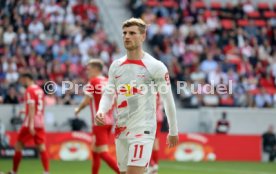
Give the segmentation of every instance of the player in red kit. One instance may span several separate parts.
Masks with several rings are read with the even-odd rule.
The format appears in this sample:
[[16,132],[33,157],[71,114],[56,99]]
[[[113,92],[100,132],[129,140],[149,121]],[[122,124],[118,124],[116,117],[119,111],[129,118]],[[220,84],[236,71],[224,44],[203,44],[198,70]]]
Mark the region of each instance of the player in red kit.
[[95,138],[95,145],[92,153],[93,159],[92,170],[92,174],[98,174],[100,167],[100,159],[103,159],[115,172],[119,174],[119,169],[116,162],[109,153],[108,146],[112,127],[113,121],[113,115],[111,109],[105,121],[108,123],[104,126],[97,126],[94,121],[94,117],[95,117],[98,110],[99,104],[102,94],[102,89],[107,83],[108,79],[102,75],[103,66],[103,62],[98,59],[93,59],[88,62],[87,68],[87,74],[89,79],[89,83],[85,91],[85,97],[79,106],[75,110],[75,114],[78,115],[80,111],[84,108],[89,104],[90,106],[92,117],[92,125],[93,123],[92,131]]
[[20,162],[22,158],[22,150],[25,144],[31,140],[33,140],[38,149],[40,156],[41,161],[44,170],[44,174],[49,174],[49,159],[46,151],[45,140],[44,117],[44,91],[37,85],[34,82],[32,75],[28,73],[23,73],[20,78],[20,82],[26,89],[24,96],[25,108],[25,118],[21,129],[18,135],[17,142],[15,146],[15,154],[13,158],[13,168],[11,172],[7,172],[10,174],[16,174],[18,170]]

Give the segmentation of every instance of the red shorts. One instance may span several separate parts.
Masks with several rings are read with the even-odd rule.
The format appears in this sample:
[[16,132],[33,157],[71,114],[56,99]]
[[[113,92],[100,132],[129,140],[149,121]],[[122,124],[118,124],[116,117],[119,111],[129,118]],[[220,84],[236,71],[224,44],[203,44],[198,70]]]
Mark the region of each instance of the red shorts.
[[96,140],[95,145],[98,146],[109,144],[110,140],[109,141],[112,128],[112,125],[104,125],[102,126],[93,126],[93,135],[95,135]]
[[28,127],[22,127],[19,132],[17,140],[20,142],[22,142],[24,144],[28,143],[29,141],[33,140],[36,145],[45,144],[45,132],[44,128],[35,128],[35,134],[34,136],[30,134],[29,129]]
[[162,122],[160,121],[158,121],[157,124],[156,134],[155,138],[159,138],[158,137],[161,131],[162,126]]

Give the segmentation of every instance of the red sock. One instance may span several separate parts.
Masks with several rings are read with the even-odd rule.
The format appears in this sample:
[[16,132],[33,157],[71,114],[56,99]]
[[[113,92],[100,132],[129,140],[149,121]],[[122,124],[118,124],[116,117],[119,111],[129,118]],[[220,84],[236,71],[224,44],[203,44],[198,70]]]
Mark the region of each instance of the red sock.
[[18,169],[20,162],[22,158],[22,152],[20,151],[16,151],[14,156],[13,159],[13,172],[15,172],[16,173]]
[[93,158],[92,169],[92,174],[98,174],[99,172],[100,166],[100,161],[101,163],[100,158],[100,157],[99,153],[93,152],[92,153]]
[[102,152],[99,154],[100,156],[109,166],[110,167],[118,174],[120,174],[120,172],[116,162],[111,156],[108,152]]
[[158,163],[159,158],[158,154],[158,150],[153,150],[152,152],[151,161],[151,165],[159,164]]
[[45,172],[49,172],[49,160],[48,155],[46,151],[42,151],[41,153],[40,151],[40,156],[43,167]]

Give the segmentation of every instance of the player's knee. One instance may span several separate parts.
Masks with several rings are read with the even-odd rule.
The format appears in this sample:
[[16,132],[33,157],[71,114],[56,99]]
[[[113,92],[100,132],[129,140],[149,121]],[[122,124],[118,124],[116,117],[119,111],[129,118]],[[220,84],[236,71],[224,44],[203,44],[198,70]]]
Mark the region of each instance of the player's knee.
[[155,141],[153,147],[154,150],[159,150],[159,141]]
[[37,145],[37,148],[39,152],[45,151],[46,149],[45,144],[39,144],[41,145]]
[[15,145],[15,150],[17,151],[21,151],[22,150],[24,146],[22,142],[17,142]]
[[128,165],[126,174],[144,174],[145,170],[145,167],[135,166],[129,166]]
[[108,150],[108,145],[103,145],[99,146],[95,146],[94,151],[99,153],[102,152],[107,152]]

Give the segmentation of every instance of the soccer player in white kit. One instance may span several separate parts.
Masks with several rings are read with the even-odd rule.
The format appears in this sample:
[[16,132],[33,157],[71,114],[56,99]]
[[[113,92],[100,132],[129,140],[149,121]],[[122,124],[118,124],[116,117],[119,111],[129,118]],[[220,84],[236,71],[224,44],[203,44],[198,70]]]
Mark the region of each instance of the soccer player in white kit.
[[167,143],[169,147],[173,147],[177,145],[178,141],[178,133],[175,106],[169,79],[168,71],[164,64],[157,60],[147,53],[142,50],[142,45],[146,38],[146,25],[142,19],[132,18],[125,21],[122,26],[123,32],[123,37],[124,45],[127,51],[127,55],[114,61],[110,67],[108,84],[101,99],[98,111],[95,120],[98,125],[105,125],[105,114],[112,106],[112,98],[116,96],[117,111],[116,116],[116,126],[115,131],[117,160],[121,174],[143,174],[149,163],[156,132],[156,95],[158,91],[162,100],[169,124],[169,134],[167,138]]

